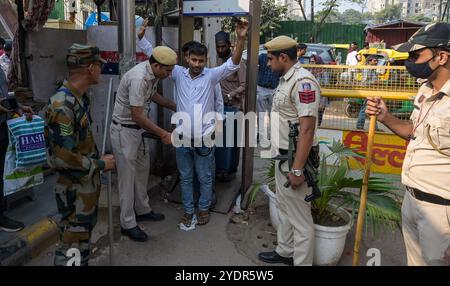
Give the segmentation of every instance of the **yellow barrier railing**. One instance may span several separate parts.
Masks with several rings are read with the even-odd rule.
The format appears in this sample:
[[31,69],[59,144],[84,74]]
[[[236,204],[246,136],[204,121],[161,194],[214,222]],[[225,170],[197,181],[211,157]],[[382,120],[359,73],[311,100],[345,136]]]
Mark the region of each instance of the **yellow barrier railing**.
[[[389,111],[400,119],[408,120],[413,110],[413,99],[420,85],[415,78],[411,76],[403,66],[347,66],[325,65],[302,65],[314,75],[321,85],[321,96],[323,97],[321,107],[319,111],[320,123],[320,127],[324,128],[342,130],[367,130],[368,120],[366,121],[364,117],[364,99],[368,97],[382,97],[385,101]],[[392,133],[390,130],[381,124],[377,124],[377,128],[378,132]]]
[[[415,78],[408,73],[404,66],[361,66],[363,65],[351,66],[321,65],[303,65],[303,67],[310,71],[314,75],[321,85],[322,89],[327,90],[332,90],[347,91],[353,90],[364,91],[378,91],[389,92],[390,96],[395,96],[391,93],[399,92],[413,94],[417,91],[420,85]],[[372,96],[375,93],[371,92]]]

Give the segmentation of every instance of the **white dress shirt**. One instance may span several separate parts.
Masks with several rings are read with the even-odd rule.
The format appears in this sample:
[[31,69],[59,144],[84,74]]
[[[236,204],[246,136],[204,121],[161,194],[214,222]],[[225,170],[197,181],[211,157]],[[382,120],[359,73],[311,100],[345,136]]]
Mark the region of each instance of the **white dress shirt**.
[[[218,84],[215,89],[215,111],[220,115],[219,120],[224,120],[224,104],[220,84]],[[152,55],[153,50],[153,46],[150,41],[148,41],[144,34],[143,38],[141,39],[137,38],[137,45],[142,51],[144,53],[149,57]]]
[[172,73],[172,78],[175,84],[177,107],[177,112],[183,112],[189,116],[190,122],[190,126],[183,123],[181,133],[189,138],[199,138],[213,133],[215,128],[215,122],[216,116],[210,118],[206,116],[217,113],[216,102],[217,89],[219,82],[239,69],[240,65],[235,65],[231,58],[225,63],[219,67],[211,68],[205,68],[201,74],[193,79],[189,73],[189,69],[176,65]]

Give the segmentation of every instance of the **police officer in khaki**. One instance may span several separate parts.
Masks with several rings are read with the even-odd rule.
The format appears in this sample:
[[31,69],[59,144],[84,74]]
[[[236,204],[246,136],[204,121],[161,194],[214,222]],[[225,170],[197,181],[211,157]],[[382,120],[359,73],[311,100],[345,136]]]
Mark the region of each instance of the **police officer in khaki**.
[[[279,134],[272,134],[271,142],[274,155],[279,154],[286,154],[289,147],[289,129],[288,120],[294,123],[299,123],[299,135],[292,167],[290,173],[287,161],[279,169],[277,161],[275,171],[276,189],[280,218],[280,223],[277,234],[278,245],[275,251],[258,254],[261,261],[269,263],[282,263],[290,265],[312,265],[314,245],[314,229],[310,203],[305,202],[305,197],[311,193],[311,188],[307,186],[303,172],[311,147],[317,145],[315,132],[317,124],[318,110],[320,99],[320,87],[317,81],[311,73],[300,66],[297,59],[297,41],[285,36],[279,36],[264,45],[268,52],[268,64],[274,72],[282,75],[274,96],[271,116],[272,120],[271,124],[278,124]],[[290,183],[289,187],[284,186],[288,179]]]
[[405,65],[410,74],[417,78],[428,80],[420,88],[415,99],[414,106],[410,121],[403,121],[395,117],[388,112],[385,103],[380,98],[369,98],[366,113],[370,115],[377,115],[377,120],[384,124],[399,136],[409,141],[402,169],[402,182],[406,187],[402,210],[402,228],[407,254],[408,265],[450,265],[450,23],[435,23],[423,27],[406,42],[396,47],[397,51],[409,53],[409,58],[405,61]]
[[111,140],[113,151],[117,161],[118,185],[120,204],[120,221],[123,233],[136,241],[148,241],[148,235],[137,225],[137,221],[158,221],[164,219],[164,215],[153,212],[149,204],[149,198],[147,192],[150,162],[149,146],[141,134],[147,131],[160,137],[163,143],[171,145],[171,133],[157,126],[148,116],[149,106],[152,101],[159,105],[175,111],[176,107],[174,102],[163,97],[156,92],[159,80],[167,78],[171,73],[177,60],[177,54],[171,49],[164,46],[155,47],[149,60],[139,64],[127,72],[121,80],[117,93],[111,125]]

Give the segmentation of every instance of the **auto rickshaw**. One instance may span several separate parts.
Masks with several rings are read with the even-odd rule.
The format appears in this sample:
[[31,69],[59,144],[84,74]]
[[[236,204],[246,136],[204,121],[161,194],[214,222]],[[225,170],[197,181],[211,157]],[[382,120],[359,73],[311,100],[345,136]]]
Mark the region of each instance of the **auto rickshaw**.
[[[408,53],[403,53],[390,49],[369,48],[358,51],[358,56],[359,66],[363,66],[367,65],[366,60],[368,56],[373,55],[378,59],[378,66],[402,66],[408,57]],[[416,82],[405,82],[405,80],[410,81],[412,78],[403,79],[404,77],[398,70],[382,69],[377,70],[378,76],[378,84],[386,87],[400,85],[403,87],[409,86],[414,87]],[[395,105],[394,101],[387,101],[386,103],[391,113],[400,118],[407,119],[413,110],[413,103],[410,101],[403,101],[400,106]],[[345,108],[345,114],[349,117],[354,118],[358,117],[359,110],[364,101],[363,99],[348,98],[346,107]],[[355,76],[357,81],[363,81],[363,76],[362,72],[358,72]]]

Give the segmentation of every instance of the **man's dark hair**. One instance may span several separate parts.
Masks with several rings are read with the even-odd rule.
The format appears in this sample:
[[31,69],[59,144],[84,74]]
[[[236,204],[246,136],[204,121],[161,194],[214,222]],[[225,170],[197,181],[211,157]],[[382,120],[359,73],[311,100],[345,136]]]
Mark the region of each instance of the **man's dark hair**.
[[220,42],[222,41],[229,45],[231,44],[230,38],[230,34],[224,31],[219,31],[219,32],[215,34],[215,43]]
[[4,39],[0,37],[0,45],[4,46],[6,43],[5,39]]
[[198,44],[200,44],[196,41],[190,41],[186,43],[182,46],[182,53],[184,54],[190,50],[193,45]]
[[356,45],[354,46],[359,46],[357,42],[352,42],[351,44]]
[[369,55],[366,60],[369,62],[370,61],[376,59],[374,60],[378,60],[378,59],[376,55]]
[[275,51],[269,52],[273,55],[277,57],[278,57],[282,54],[284,54],[288,56],[291,60],[297,60],[297,47],[292,47],[294,48],[284,49],[286,50]]
[[307,45],[302,43],[301,43],[297,45],[297,49],[300,50],[307,49]]
[[441,51],[445,51],[450,52],[450,46],[442,46],[438,47],[430,48],[433,52],[434,53],[440,52]]
[[194,54],[192,55],[203,56],[207,56],[207,47],[204,45],[200,43],[196,42],[196,43],[192,45],[189,51],[189,55]]
[[169,66],[168,65],[162,64],[156,60],[153,56],[154,55],[151,55],[149,60],[150,64],[158,63],[159,65],[167,67],[165,66]]

